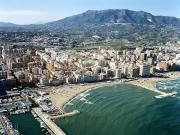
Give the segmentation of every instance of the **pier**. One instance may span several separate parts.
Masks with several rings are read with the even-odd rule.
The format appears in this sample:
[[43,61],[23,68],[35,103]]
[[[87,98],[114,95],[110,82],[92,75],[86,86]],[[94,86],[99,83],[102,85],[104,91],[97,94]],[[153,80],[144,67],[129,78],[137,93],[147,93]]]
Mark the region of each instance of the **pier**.
[[50,118],[48,114],[42,112],[41,109],[42,108],[33,108],[32,110],[36,113],[39,118],[47,125],[49,129],[51,129],[52,132],[56,135],[67,135],[62,131],[64,130],[59,129],[61,128],[57,126]]

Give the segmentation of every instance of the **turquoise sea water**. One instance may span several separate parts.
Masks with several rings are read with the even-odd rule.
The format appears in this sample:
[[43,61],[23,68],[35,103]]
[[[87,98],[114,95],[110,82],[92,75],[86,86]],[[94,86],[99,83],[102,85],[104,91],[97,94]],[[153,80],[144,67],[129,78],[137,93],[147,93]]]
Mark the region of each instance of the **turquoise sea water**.
[[179,92],[178,95],[180,95],[180,78],[176,79],[172,79],[168,81],[162,81],[156,84],[156,87],[161,90],[166,92],[170,92],[175,91]]
[[[153,97],[157,94],[148,90],[135,86],[127,84],[122,84],[124,85],[119,85],[106,87],[91,91],[88,91],[80,95],[66,107],[66,111],[71,111],[77,109],[81,112],[79,115],[56,120],[56,123],[69,135],[180,135],[180,101],[179,97],[170,97],[163,99],[158,100]],[[167,86],[180,93],[180,80],[175,80],[168,82],[161,82],[156,86],[164,91],[168,91],[170,89]]]

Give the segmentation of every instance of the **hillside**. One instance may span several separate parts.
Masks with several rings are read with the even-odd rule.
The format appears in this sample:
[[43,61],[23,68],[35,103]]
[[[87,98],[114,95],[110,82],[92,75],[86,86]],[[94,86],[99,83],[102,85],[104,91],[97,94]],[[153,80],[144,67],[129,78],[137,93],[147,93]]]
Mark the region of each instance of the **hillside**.
[[164,16],[155,16],[149,13],[142,11],[135,11],[123,9],[110,9],[108,10],[100,10],[102,11],[91,10],[84,12],[84,13],[68,17],[57,21],[51,22],[44,24],[21,25],[17,25],[9,23],[0,23],[0,31],[5,31],[12,32],[10,31],[21,33],[25,31],[26,32],[30,31],[32,36],[29,38],[33,38],[33,34],[38,35],[37,33],[44,34],[48,35],[48,33],[55,33],[55,35],[62,36],[69,40],[73,39],[77,40],[82,43],[83,42],[91,42],[94,35],[98,35],[103,43],[110,39],[110,41],[120,41],[124,40],[132,42],[143,45],[153,45],[161,43],[165,43],[172,40],[180,40],[180,20],[179,18]]
[[11,27],[16,27],[17,25],[12,23],[6,22],[0,22],[0,29],[1,27],[5,28],[6,26],[6,28]]
[[53,22],[47,23],[46,25],[52,28],[59,28],[66,29],[75,27],[79,27],[82,25],[102,24],[108,24],[127,23],[143,25],[159,25],[157,26],[164,25],[170,25],[178,27],[180,27],[180,19],[174,17],[160,16],[155,16],[149,13],[141,11],[133,11],[124,9],[120,10],[114,10],[110,9],[108,10],[97,11],[95,10],[90,10],[81,14],[69,17]]

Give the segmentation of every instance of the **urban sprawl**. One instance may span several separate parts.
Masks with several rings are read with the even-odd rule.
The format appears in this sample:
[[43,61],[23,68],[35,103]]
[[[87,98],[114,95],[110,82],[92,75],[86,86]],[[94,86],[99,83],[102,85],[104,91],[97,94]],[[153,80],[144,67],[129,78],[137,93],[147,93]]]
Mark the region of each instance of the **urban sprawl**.
[[[32,113],[36,119],[40,122],[41,128],[45,128],[49,134],[60,134],[64,135],[63,131],[53,123],[52,119],[75,115],[80,113],[77,109],[69,113],[65,113],[62,107],[58,107],[49,99],[47,88],[53,90],[55,86],[59,86],[73,84],[93,83],[107,81],[132,79],[158,77],[166,77],[164,72],[173,71],[180,71],[180,49],[179,44],[173,44],[167,43],[167,45],[154,47],[128,49],[120,50],[95,48],[97,49],[80,49],[76,50],[70,49],[65,49],[61,47],[46,47],[42,48],[30,47],[19,47],[15,45],[7,45],[0,48],[0,113],[17,114],[28,112],[32,109]],[[4,115],[0,115],[1,120],[0,129],[2,128],[1,133],[7,133],[12,132],[15,134],[19,134],[11,125],[11,124]],[[66,98],[67,101],[72,98]],[[6,125],[3,124],[5,119]]]
[[15,87],[19,84],[25,86],[37,85],[46,86],[55,86],[63,84],[76,83],[81,83],[101,81],[113,79],[129,78],[144,77],[149,77],[159,72],[175,71],[180,69],[180,47],[177,45],[168,45],[160,47],[152,48],[139,48],[127,50],[117,51],[119,50],[94,49],[86,50],[64,50],[61,48],[56,47],[52,48],[45,48],[41,50],[31,49],[18,48],[13,46],[5,46],[0,49],[1,56],[0,65],[0,83],[1,89],[5,88],[6,89]]

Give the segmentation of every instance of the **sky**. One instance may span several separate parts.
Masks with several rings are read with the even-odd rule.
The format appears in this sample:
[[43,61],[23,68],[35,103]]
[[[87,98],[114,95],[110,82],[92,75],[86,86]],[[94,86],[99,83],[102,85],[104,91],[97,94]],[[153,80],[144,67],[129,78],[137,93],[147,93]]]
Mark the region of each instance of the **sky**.
[[0,22],[10,22],[18,24],[22,24],[43,23],[61,19],[70,16],[78,14],[84,12],[88,10],[95,10],[116,9],[126,9],[138,11],[145,11],[151,13],[155,15],[174,16],[180,18],[180,0],[0,0]]

